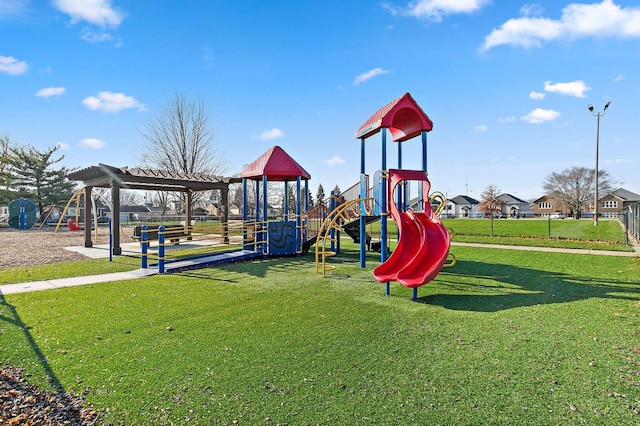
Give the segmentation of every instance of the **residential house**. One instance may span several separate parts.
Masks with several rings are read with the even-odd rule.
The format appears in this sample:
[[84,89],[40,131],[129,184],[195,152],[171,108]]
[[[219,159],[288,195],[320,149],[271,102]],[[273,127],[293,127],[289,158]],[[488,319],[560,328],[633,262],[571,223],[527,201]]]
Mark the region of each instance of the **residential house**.
[[442,217],[459,218],[476,217],[481,214],[479,210],[479,201],[471,197],[464,195],[458,195],[458,196],[448,199],[444,210],[441,214]]
[[8,206],[0,206],[0,222],[3,222],[8,220],[9,212]]
[[622,188],[619,188],[599,198],[598,212],[600,217],[608,218],[609,217],[617,218],[619,214],[620,210],[630,205],[640,202],[640,195],[631,192]]
[[532,207],[533,212],[536,217],[548,217],[554,214],[561,213],[568,217],[573,214],[571,207],[564,202],[557,193],[551,193],[542,196],[534,201],[533,200]]
[[534,212],[531,208],[530,204],[526,201],[507,193],[504,193],[497,197],[503,204],[502,214],[508,217],[518,218],[521,217],[534,217]]

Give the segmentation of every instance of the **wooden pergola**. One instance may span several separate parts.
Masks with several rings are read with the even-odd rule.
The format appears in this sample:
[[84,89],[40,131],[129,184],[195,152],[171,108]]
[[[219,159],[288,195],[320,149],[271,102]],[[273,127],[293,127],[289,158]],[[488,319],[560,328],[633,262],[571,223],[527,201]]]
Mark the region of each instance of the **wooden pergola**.
[[240,183],[243,179],[200,174],[194,174],[174,173],[160,170],[123,167],[119,168],[99,163],[99,166],[91,166],[68,174],[67,179],[75,181],[82,181],[85,187],[84,196],[84,226],[85,247],[92,247],[91,226],[87,225],[91,223],[92,200],[91,195],[93,187],[111,188],[113,242],[113,255],[120,255],[122,251],[120,245],[120,189],[156,191],[181,192],[186,193],[186,226],[191,226],[192,196],[193,192],[219,190],[221,195],[221,204],[220,209],[223,221],[228,222],[228,201],[229,185],[233,183]]

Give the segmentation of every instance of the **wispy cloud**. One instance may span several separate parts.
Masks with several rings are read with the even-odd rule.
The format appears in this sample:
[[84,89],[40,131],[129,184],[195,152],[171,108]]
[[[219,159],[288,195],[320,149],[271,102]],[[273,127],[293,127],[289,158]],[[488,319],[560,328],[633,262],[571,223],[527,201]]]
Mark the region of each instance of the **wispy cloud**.
[[534,100],[539,100],[544,99],[546,95],[544,93],[533,91],[531,91],[529,95],[530,98]]
[[344,160],[340,157],[336,155],[333,156],[333,157],[329,159],[324,161],[324,164],[328,166],[334,166],[339,165],[344,163]]
[[124,109],[136,108],[140,111],[145,111],[144,105],[134,98],[123,94],[124,93],[115,93],[108,91],[104,91],[99,93],[97,97],[93,96],[85,98],[81,103],[91,110],[97,110],[105,112],[118,112]]
[[62,142],[58,142],[56,145],[56,147],[62,150],[69,150],[70,148],[71,147],[67,144]]
[[621,7],[612,0],[602,0],[602,3],[585,4],[573,3],[566,6],[562,11],[560,19],[556,20],[539,16],[529,16],[525,10],[521,10],[523,17],[510,19],[486,36],[481,51],[487,51],[500,45],[508,45],[526,48],[541,47],[544,42],[556,40],[573,40],[582,38],[597,37],[640,38],[640,7]]
[[560,83],[556,83],[554,84],[549,81],[544,82],[544,90],[547,92],[558,93],[564,95],[573,96],[582,98],[586,97],[585,92],[591,90],[582,80],[572,81],[574,82]]
[[357,86],[363,83],[376,76],[386,74],[390,72],[389,70],[385,70],[381,68],[378,67],[366,72],[359,75],[354,79],[353,86]]
[[258,134],[258,139],[263,140],[272,140],[281,138],[284,136],[284,132],[278,128],[274,128],[263,132],[259,135]]
[[78,146],[82,148],[95,149],[99,149],[105,146],[107,144],[106,143],[98,139],[92,138],[86,138],[81,140],[78,144]]
[[410,16],[435,22],[441,22],[444,16],[456,14],[465,14],[472,13],[477,11],[490,2],[489,0],[415,0],[409,2],[406,7],[396,7],[384,2],[382,6],[394,15],[401,15]]
[[0,0],[0,16],[6,16],[19,15],[27,10],[28,0]]
[[51,87],[47,88],[41,89],[33,96],[47,98],[53,96],[58,96],[64,94],[66,90],[64,87]]
[[28,72],[28,66],[25,61],[20,61],[13,57],[0,56],[0,72],[5,73],[11,75],[18,75]]
[[124,14],[113,7],[110,0],[54,0],[53,4],[55,8],[71,17],[71,23],[74,24],[82,21],[105,28],[117,28],[125,17]]
[[627,77],[623,75],[619,75],[615,77],[613,81],[616,82],[622,81],[627,79]]
[[552,121],[559,117],[560,113],[554,110],[536,108],[530,112],[525,116],[522,117],[522,120],[533,124],[540,124],[548,121]]
[[486,132],[488,129],[488,125],[484,124],[480,125],[478,125],[474,127],[474,130],[478,132]]
[[516,116],[510,116],[508,117],[503,117],[498,119],[499,122],[502,123],[510,123],[515,121],[516,120]]

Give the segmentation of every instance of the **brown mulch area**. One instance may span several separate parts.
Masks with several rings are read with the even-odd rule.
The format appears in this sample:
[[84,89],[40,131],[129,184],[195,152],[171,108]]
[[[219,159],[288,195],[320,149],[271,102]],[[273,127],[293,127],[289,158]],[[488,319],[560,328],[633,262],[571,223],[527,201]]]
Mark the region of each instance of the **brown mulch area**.
[[98,412],[91,408],[83,408],[84,400],[80,397],[61,392],[42,391],[27,382],[23,377],[23,371],[19,368],[6,366],[0,370],[0,424],[5,425],[97,425],[99,418]]
[[[62,227],[55,233],[55,227],[44,226],[39,229],[35,227],[29,230],[20,230],[5,228],[0,228],[0,268],[23,266],[31,266],[43,264],[87,259],[87,257],[71,251],[65,250],[64,247],[79,246],[84,246],[84,232],[71,232],[66,227]],[[93,245],[108,244],[109,240],[108,227],[98,227],[98,239],[96,240],[95,231],[92,231],[92,237]],[[130,238],[132,231],[125,229],[121,233],[121,242],[135,241]]]

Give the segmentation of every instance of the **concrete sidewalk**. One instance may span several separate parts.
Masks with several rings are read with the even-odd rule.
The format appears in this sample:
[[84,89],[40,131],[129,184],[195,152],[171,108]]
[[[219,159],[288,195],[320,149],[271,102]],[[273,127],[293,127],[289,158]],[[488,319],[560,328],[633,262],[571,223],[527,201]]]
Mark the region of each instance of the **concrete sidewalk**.
[[525,251],[547,252],[560,253],[567,253],[589,255],[614,256],[619,257],[640,257],[640,246],[636,245],[632,245],[634,252],[607,251],[603,250],[581,249],[554,248],[544,247],[519,246],[492,244],[471,243],[457,242],[452,241],[450,245],[453,247],[457,246],[476,247]]
[[45,290],[67,287],[79,286],[107,282],[135,279],[157,274],[159,272],[155,269],[139,269],[133,271],[103,274],[56,279],[50,280],[0,285],[0,295],[4,295]]

